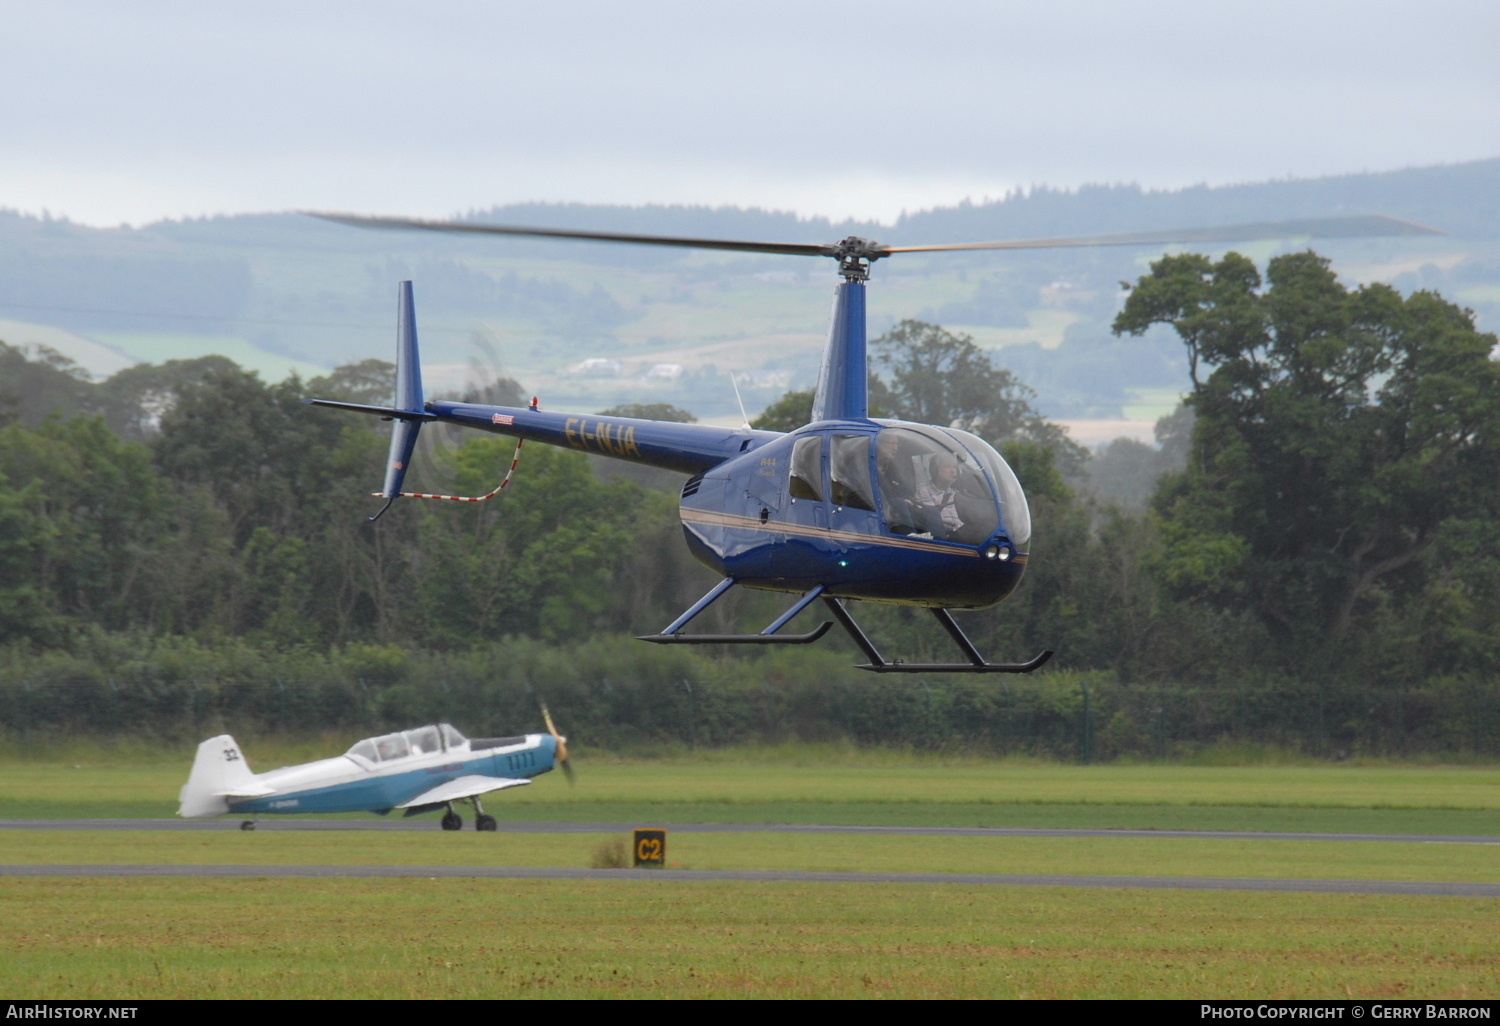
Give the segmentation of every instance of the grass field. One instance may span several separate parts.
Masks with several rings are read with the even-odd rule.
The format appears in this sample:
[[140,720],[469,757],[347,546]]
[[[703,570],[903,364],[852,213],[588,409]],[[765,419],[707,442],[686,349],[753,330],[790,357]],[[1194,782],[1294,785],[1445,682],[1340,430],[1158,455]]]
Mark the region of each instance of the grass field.
[[1476,998],[1500,993],[1495,944],[1495,902],[1477,899],[987,888],[951,886],[449,880],[0,880],[0,899],[12,913],[0,920],[0,990],[14,998],[473,997],[1237,997]]
[[[579,759],[579,786],[570,788],[555,774],[490,800],[486,810],[504,820],[813,823],[831,824],[1084,827],[1475,834],[1500,836],[1500,768],[1484,766],[1247,765],[1243,766],[1125,765],[1083,766],[969,759],[944,759],[899,752],[853,753],[837,749],[795,748],[706,753],[698,758],[625,761]],[[190,753],[69,751],[66,758],[10,757],[0,760],[0,818],[168,818],[175,814],[177,793],[186,777]],[[261,752],[246,745],[251,766],[261,771],[340,748],[292,746]]]
[[[133,879],[0,877],[0,991],[21,998],[64,997],[1167,997],[1492,998],[1500,993],[1500,901],[1470,898],[863,884],[447,879]],[[1092,826],[1500,835],[1500,768],[1481,766],[1263,764],[1075,766],[803,747],[639,760],[580,758],[577,788],[552,775],[486,804],[499,819],[541,821],[851,823],[909,825]],[[668,862],[689,869],[775,869],[1499,882],[1500,850],[1495,845],[1238,839],[949,837],[675,832],[669,837]],[[269,817],[260,831],[0,831],[0,863],[146,864],[590,866],[603,834],[281,831]],[[0,753],[0,818],[170,817],[192,753],[76,746],[65,753]],[[246,746],[253,767],[261,770],[326,754],[328,744]]]

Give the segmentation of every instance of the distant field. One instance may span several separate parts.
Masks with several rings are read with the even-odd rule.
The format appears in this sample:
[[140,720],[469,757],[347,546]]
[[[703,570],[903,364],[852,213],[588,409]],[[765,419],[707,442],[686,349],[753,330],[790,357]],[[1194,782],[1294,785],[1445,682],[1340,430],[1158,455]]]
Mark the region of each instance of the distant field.
[[67,330],[51,326],[0,318],[0,340],[12,346],[21,347],[37,344],[48,346],[70,359],[89,372],[96,379],[106,378],[121,370],[134,364],[136,360],[97,341]]
[[239,336],[161,332],[129,332],[97,330],[89,332],[91,337],[139,361],[154,363],[212,355],[225,355],[244,369],[258,371],[266,381],[279,381],[295,371],[305,379],[326,374],[330,368],[266,350]]
[[1128,390],[1129,400],[1123,408],[1125,416],[1130,419],[1154,421],[1173,412],[1183,399],[1183,389],[1175,387],[1166,388],[1137,388]]
[[981,349],[996,350],[1009,346],[1035,343],[1046,349],[1055,349],[1061,345],[1067,328],[1079,320],[1079,315],[1065,310],[1037,307],[1026,311],[1027,325],[1023,327],[1006,328],[983,325],[952,324],[944,326],[953,332],[970,335]]
[[[1500,834],[1500,768],[1424,766],[1236,766],[1128,765],[1091,766],[926,758],[898,753],[846,753],[791,748],[749,752],[714,752],[695,759],[644,761],[579,760],[579,785],[570,789],[556,773],[491,800],[486,810],[508,820],[844,823],[931,825],[1121,827],[1481,834]],[[113,753],[73,751],[67,761],[10,756],[0,761],[0,818],[171,817],[190,762],[190,754],[137,750]],[[257,771],[306,759],[327,750],[305,745],[260,750],[247,743],[246,754]]]
[[1485,998],[1500,993],[1494,938],[1496,901],[1483,899],[989,888],[948,886],[468,880],[141,880],[0,878],[0,900],[11,913],[0,919],[0,991],[15,998],[168,998],[820,997]]

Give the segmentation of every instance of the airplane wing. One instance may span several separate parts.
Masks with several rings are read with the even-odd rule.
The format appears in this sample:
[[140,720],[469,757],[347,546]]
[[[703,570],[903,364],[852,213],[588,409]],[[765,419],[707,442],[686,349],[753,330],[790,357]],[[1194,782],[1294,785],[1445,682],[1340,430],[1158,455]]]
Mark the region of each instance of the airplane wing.
[[402,809],[426,805],[434,805],[487,793],[492,791],[530,784],[532,780],[523,778],[504,778],[481,775],[466,775],[432,788],[396,806]]

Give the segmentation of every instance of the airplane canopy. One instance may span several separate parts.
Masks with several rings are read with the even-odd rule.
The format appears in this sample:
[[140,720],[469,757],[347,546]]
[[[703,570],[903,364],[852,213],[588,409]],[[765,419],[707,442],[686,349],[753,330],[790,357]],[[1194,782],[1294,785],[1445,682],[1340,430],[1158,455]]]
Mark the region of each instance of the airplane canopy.
[[415,756],[428,755],[468,745],[467,739],[449,724],[443,723],[365,739],[352,746],[346,754],[359,757],[371,763],[384,763]]

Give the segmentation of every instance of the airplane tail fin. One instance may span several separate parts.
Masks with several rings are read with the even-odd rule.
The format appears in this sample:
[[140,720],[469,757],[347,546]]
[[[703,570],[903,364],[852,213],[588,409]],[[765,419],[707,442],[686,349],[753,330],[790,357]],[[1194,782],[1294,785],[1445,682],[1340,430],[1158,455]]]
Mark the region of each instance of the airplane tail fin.
[[180,792],[179,816],[186,818],[204,818],[220,815],[229,811],[227,796],[237,794],[253,794],[260,787],[254,783],[254,776],[233,737],[227,734],[208,739],[199,745],[189,779]]

